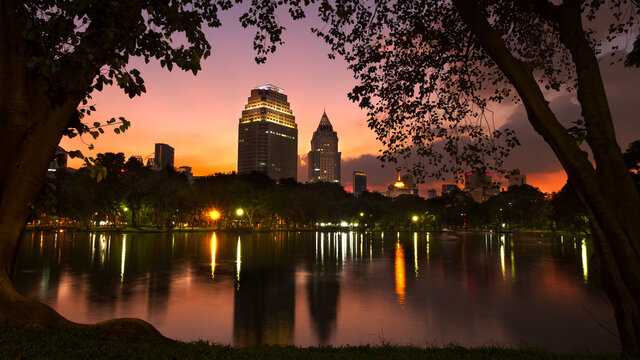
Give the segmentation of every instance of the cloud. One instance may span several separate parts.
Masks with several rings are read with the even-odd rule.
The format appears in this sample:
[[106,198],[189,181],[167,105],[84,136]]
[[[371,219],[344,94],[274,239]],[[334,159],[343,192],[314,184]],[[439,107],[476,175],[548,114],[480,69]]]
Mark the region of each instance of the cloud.
[[[610,66],[608,60],[601,63],[601,69],[616,132],[617,140],[623,151],[629,143],[640,138],[640,122],[638,96],[640,89],[640,71],[636,69],[625,68],[620,62]],[[554,173],[562,169],[561,165],[552,151],[539,134],[535,132],[528,120],[522,104],[512,113],[504,127],[514,129],[522,145],[514,149],[511,155],[505,162],[506,168],[518,168],[525,173]],[[549,103],[558,119],[563,125],[568,126],[581,117],[580,108],[575,93],[559,95]]]
[[351,158],[347,158],[342,160],[341,176],[343,184],[351,186],[353,181],[353,171],[364,171],[367,175],[367,185],[371,188],[382,188],[393,182],[397,176],[397,172],[395,169],[395,164],[384,164],[372,154],[364,154],[357,157]]

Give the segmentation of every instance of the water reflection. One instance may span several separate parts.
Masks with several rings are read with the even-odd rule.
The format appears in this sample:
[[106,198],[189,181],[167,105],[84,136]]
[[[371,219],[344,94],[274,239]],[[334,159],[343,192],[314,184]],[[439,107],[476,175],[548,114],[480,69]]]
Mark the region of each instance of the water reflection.
[[517,346],[520,341],[564,351],[579,349],[616,351],[615,340],[598,323],[615,330],[614,318],[588,268],[589,241],[506,234],[398,233],[385,234],[348,232],[304,233],[283,232],[235,235],[223,233],[132,234],[72,233],[26,233],[15,285],[25,295],[47,303],[76,322],[93,322],[115,317],[142,317],[155,325],[166,335],[184,340],[203,339],[243,346],[262,343],[307,345],[377,343],[380,332],[393,343],[446,342],[455,341],[466,346],[480,346],[491,340]]
[[399,242],[396,244],[395,259],[395,278],[397,301],[399,305],[404,305],[405,301],[405,289],[406,285],[405,278],[405,266],[404,253],[401,245]]
[[216,251],[217,243],[216,233],[214,232],[211,236],[211,246],[210,244],[211,250],[211,278],[214,279],[215,277],[216,255]]

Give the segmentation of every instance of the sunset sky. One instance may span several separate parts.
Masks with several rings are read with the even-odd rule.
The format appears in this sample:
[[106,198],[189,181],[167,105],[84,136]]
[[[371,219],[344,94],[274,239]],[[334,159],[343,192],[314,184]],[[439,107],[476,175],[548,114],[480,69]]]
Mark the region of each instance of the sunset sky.
[[[97,110],[87,122],[104,121],[112,117],[124,116],[133,123],[125,134],[117,135],[109,130],[95,141],[90,136],[62,140],[61,146],[67,150],[79,149],[88,154],[103,152],[123,152],[126,156],[139,155],[146,157],[153,154],[155,142],[167,143],[175,148],[175,166],[191,166],[195,175],[235,171],[237,167],[238,120],[252,88],[266,84],[273,84],[285,90],[298,126],[298,153],[302,160],[298,170],[298,181],[307,182],[305,161],[312,134],[319,122],[324,109],[338,134],[339,148],[342,153],[342,184],[350,191],[352,170],[364,170],[368,175],[368,188],[380,191],[395,179],[396,173],[392,165],[381,168],[376,156],[382,147],[366,124],[366,113],[348,100],[346,95],[356,83],[343,59],[328,60],[329,47],[309,32],[311,26],[323,26],[316,20],[291,21],[282,17],[287,30],[284,35],[285,44],[262,65],[255,65],[252,46],[253,30],[241,28],[237,20],[241,13],[238,9],[225,14],[222,28],[207,30],[214,54],[202,63],[203,70],[196,76],[177,70],[169,72],[156,62],[146,64],[137,58],[129,65],[141,70],[148,92],[132,100],[115,86],[93,96]],[[517,130],[522,144],[507,161],[507,168],[518,168],[527,175],[528,183],[546,192],[559,191],[567,177],[552,153],[528,123],[521,106],[509,104],[494,109],[497,123],[506,124]],[[640,89],[640,70],[623,68],[620,64],[609,67],[609,61],[603,61],[602,68],[620,144],[624,150],[631,141],[640,139],[640,124],[637,105]],[[551,105],[564,123],[575,121],[580,115],[572,95],[555,94]],[[420,185],[420,194],[424,196],[428,188],[440,188],[440,181]],[[82,141],[96,145],[91,153]],[[69,165],[77,168],[82,164],[76,160]]]

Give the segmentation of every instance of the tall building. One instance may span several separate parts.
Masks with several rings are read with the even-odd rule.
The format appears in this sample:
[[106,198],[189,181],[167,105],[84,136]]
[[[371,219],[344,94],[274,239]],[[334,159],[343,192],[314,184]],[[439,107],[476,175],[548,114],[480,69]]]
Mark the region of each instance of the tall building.
[[367,180],[366,173],[359,171],[353,171],[353,190],[354,196],[358,197],[363,193],[361,192],[367,191]]
[[457,184],[443,184],[441,189],[442,195],[448,194],[452,192],[460,190]]
[[174,148],[166,144],[162,143],[155,143],[155,149],[154,168],[157,170],[162,170],[167,167],[174,167]]
[[131,158],[135,159],[137,161],[141,164],[144,165],[144,160],[142,156],[138,155],[132,155]]
[[427,199],[435,199],[437,197],[437,193],[435,189],[429,189],[427,192]]
[[398,180],[393,184],[389,184],[386,194],[387,197],[395,198],[401,195],[418,195],[418,188],[414,181],[413,176],[409,174],[402,176],[398,171]]
[[272,179],[291,178],[297,179],[297,125],[283,89],[270,85],[264,85],[253,89],[239,121],[238,150],[238,173],[249,173],[253,171],[265,173]]
[[308,182],[317,182],[321,181],[328,182],[340,183],[341,154],[338,150],[338,137],[332,126],[325,112],[324,111],[317,129],[313,134],[311,142],[311,150],[308,154]]
[[68,154],[62,147],[58,146],[50,163],[48,167],[48,171],[47,176],[54,177],[57,171],[63,169],[67,169]]
[[485,201],[490,197],[496,195],[497,192],[492,181],[492,176],[490,173],[483,171],[476,170],[465,173],[465,185],[464,190],[468,192],[475,201],[480,203]]
[[507,177],[509,186],[519,186],[527,184],[526,179],[526,174],[521,174],[519,169],[515,169],[511,174],[505,176]]
[[189,183],[193,183],[193,177],[192,168],[189,166],[182,166],[178,168],[178,172],[183,173],[186,177]]

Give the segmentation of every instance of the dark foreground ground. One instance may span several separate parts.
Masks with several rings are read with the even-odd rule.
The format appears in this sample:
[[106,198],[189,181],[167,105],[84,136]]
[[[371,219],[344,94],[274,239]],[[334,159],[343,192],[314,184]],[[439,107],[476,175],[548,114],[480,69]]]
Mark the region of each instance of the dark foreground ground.
[[383,344],[376,346],[324,347],[301,348],[292,346],[259,346],[244,348],[235,348],[230,346],[213,344],[201,341],[189,343],[174,341],[157,342],[150,344],[134,339],[115,339],[99,335],[96,332],[76,329],[51,330],[31,329],[26,330],[11,326],[0,324],[0,359],[305,359],[437,359],[447,360],[452,359],[621,359],[621,356],[583,353],[565,354],[554,353],[534,348],[510,349],[493,346],[469,349],[453,345],[435,348],[428,348],[413,346],[396,346]]

